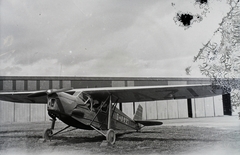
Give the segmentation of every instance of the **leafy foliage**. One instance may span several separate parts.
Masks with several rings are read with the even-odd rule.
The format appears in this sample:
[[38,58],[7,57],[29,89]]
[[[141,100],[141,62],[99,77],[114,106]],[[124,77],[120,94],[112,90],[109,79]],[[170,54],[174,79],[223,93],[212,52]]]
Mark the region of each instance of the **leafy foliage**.
[[[240,106],[240,95],[239,91],[234,91],[240,89],[240,57],[240,5],[239,0],[229,0],[228,3],[231,8],[226,17],[225,16],[220,24],[220,26],[214,33],[212,39],[207,42],[200,50],[198,54],[194,59],[194,62],[201,61],[201,65],[198,66],[202,74],[207,76],[211,78],[215,83],[221,85],[225,90],[229,92],[231,90],[232,105],[237,107]],[[189,75],[190,67],[186,67],[186,73]],[[221,40],[214,40],[214,38],[220,36]]]

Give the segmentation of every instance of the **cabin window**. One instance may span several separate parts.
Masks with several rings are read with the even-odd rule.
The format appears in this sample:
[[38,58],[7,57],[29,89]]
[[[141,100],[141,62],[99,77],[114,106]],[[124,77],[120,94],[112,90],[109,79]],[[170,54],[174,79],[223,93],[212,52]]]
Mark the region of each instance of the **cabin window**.
[[103,104],[104,104],[102,108],[103,113],[104,112],[107,112],[108,108],[108,104],[104,103],[106,104],[102,103]]
[[101,101],[101,107],[102,105],[101,111],[106,112],[108,111],[109,101],[109,99],[108,99],[104,101]]
[[[104,102],[100,100],[92,99],[90,95],[87,94],[82,92],[82,94],[81,92],[78,96],[91,111],[96,111],[100,110],[104,112],[107,112],[108,108],[108,104],[106,102],[104,105]],[[100,108],[102,109],[99,109]]]
[[89,95],[82,93],[80,93],[78,97],[85,103],[83,104],[87,104],[87,103],[91,104],[92,100],[92,99]]

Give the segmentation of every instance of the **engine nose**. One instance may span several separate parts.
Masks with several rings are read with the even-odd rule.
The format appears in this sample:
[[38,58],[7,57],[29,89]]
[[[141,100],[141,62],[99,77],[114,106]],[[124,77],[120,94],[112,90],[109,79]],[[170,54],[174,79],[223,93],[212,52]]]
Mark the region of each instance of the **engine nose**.
[[48,98],[48,100],[47,109],[52,111],[61,112],[58,105],[59,105],[60,101],[59,98]]
[[73,96],[65,93],[63,92],[59,92],[61,93],[57,93],[51,96],[48,96],[48,110],[50,111],[54,111],[56,113],[60,113],[66,115],[71,115],[71,114],[73,110],[77,105],[76,101],[76,97]]

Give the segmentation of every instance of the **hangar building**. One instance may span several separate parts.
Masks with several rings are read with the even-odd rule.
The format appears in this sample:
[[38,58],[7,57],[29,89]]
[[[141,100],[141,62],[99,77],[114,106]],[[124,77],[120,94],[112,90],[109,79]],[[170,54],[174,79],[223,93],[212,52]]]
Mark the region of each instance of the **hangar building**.
[[[209,84],[212,82],[207,78],[175,78],[153,77],[146,78],[140,77],[74,77],[32,76],[0,76],[0,91],[24,91],[41,90],[65,88],[71,88],[69,87],[78,88],[105,87],[141,86],[164,85],[176,85],[199,84]],[[141,104],[144,110],[143,111],[144,119],[174,119],[178,118],[201,117],[211,117],[227,115],[231,115],[231,109],[230,94],[204,98],[193,99],[171,100],[145,102],[127,103],[123,104],[120,107],[126,114],[132,118],[138,105]],[[47,105],[41,104],[23,104],[0,101],[0,123],[25,122],[35,122],[46,121],[50,119],[47,113]]]

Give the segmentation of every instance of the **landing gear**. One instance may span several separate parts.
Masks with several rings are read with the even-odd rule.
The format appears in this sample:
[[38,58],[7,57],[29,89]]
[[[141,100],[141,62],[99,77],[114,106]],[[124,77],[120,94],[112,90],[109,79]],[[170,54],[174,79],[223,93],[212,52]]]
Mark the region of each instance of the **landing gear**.
[[[53,136],[54,136],[60,133],[70,132],[71,131],[76,130],[76,128],[66,131],[65,130],[71,127],[72,126],[67,126],[64,128],[54,133],[53,132],[55,126],[56,118],[54,117],[53,116],[51,120],[52,122],[51,128],[45,130],[43,135],[44,141],[49,140],[51,140]],[[63,132],[64,130],[66,132]]]
[[109,129],[106,134],[106,138],[107,142],[113,145],[115,143],[116,139],[116,135],[113,129]]
[[[106,137],[106,139],[107,143],[113,145],[115,143],[116,139],[116,135],[113,129],[111,129],[111,123],[113,115],[114,112],[116,107],[116,102],[114,106],[112,104],[112,97],[110,94],[108,97],[101,106],[92,120],[90,124],[91,127],[95,130],[102,135]],[[109,101],[108,106],[108,113],[107,122],[107,126],[108,132],[107,130],[106,134],[101,131],[101,129],[97,128],[93,125],[94,120],[98,115],[99,113],[107,103],[107,101]],[[112,109],[113,108],[115,109]]]
[[116,135],[113,129],[109,129],[106,134],[104,133],[100,130],[96,128],[92,125],[90,125],[93,129],[102,135],[106,137],[106,140],[108,143],[113,145],[115,143],[116,139]]
[[53,133],[52,129],[46,129],[44,132],[43,138],[45,139],[43,140],[51,140]]
[[52,123],[51,128],[45,130],[43,136],[44,140],[51,140],[51,139],[53,135],[53,130],[55,126],[56,118],[54,117],[51,119]]

